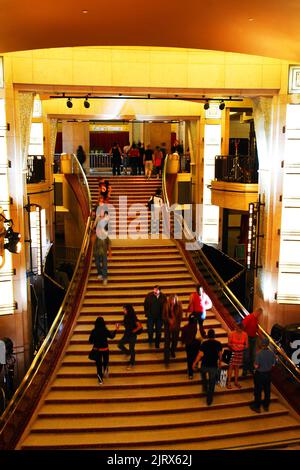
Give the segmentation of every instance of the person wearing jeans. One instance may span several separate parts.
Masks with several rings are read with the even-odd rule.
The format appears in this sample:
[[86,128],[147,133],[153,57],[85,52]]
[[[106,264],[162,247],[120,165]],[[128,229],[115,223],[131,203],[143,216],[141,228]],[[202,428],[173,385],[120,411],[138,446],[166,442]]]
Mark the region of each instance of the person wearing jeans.
[[102,219],[99,215],[99,221],[96,217],[96,238],[94,246],[94,257],[99,280],[103,280],[103,284],[105,285],[107,284],[108,270],[108,257],[111,258],[111,242],[108,236],[107,226],[108,222],[108,213],[106,210]]
[[200,333],[203,339],[206,335],[205,330],[203,324],[206,317],[206,310],[212,309],[212,304],[211,300],[208,296],[204,291],[203,287],[201,285],[197,285],[194,292],[190,294],[189,303],[187,313],[193,313],[197,319],[199,326]]
[[256,352],[256,348],[257,336],[259,332],[259,319],[263,312],[262,308],[257,308],[254,312],[248,315],[244,318],[242,322],[244,327],[244,331],[248,334],[248,348],[244,351],[243,368],[243,376],[246,376],[249,370],[252,374],[254,370],[254,364]]
[[215,340],[215,332],[213,329],[209,329],[207,335],[208,339],[201,344],[199,352],[193,364],[194,371],[198,362],[201,361],[201,365],[200,372],[202,379],[203,386],[203,390],[207,397],[207,405],[211,405],[213,401],[213,396],[218,373],[218,368],[222,367],[221,366],[222,354],[222,345],[219,341]]
[[[118,344],[118,348],[126,355],[130,356],[130,360],[127,369],[129,370],[133,368],[135,364],[135,346],[137,338],[136,329],[137,331],[137,317],[133,307],[131,304],[125,304],[123,307],[124,317],[123,324],[124,322],[125,331],[123,336]],[[129,349],[124,346],[128,343]]]
[[[268,350],[269,341],[266,337],[261,340],[261,349],[256,355],[254,366],[255,371],[254,374],[254,402],[250,404],[250,408],[257,413],[260,413],[260,410],[261,404],[266,412],[269,410],[270,399],[271,389],[271,373],[272,369],[275,365],[275,356],[272,351]],[[264,400],[262,400],[262,392],[264,392]]]

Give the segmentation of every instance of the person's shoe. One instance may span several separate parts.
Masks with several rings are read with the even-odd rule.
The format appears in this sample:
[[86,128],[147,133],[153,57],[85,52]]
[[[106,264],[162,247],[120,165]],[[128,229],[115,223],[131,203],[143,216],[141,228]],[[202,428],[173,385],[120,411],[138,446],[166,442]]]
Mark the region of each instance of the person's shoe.
[[212,404],[213,400],[213,398],[211,397],[207,397],[207,404],[208,406]]
[[263,407],[264,411],[268,412],[269,410],[269,406],[263,405]]
[[175,352],[171,352],[171,356],[172,358],[176,358],[176,356]]
[[126,367],[126,370],[130,370],[134,369],[134,365],[130,364]]
[[109,376],[109,371],[107,367],[106,369],[105,367],[104,372],[103,374],[105,378],[108,378]]
[[247,371],[243,371],[242,373],[242,377],[246,377],[247,375]]
[[99,385],[102,385],[103,384],[103,380],[99,374],[97,374]]
[[255,404],[253,404],[253,403],[249,405],[250,409],[255,412],[258,413],[260,413],[261,412],[259,407],[256,407]]
[[99,275],[97,276],[99,280],[103,280],[103,279],[102,275]]
[[189,375],[188,379],[189,378],[191,381],[193,379],[193,375]]
[[108,283],[107,278],[103,278],[103,284],[106,285],[107,285],[107,281]]

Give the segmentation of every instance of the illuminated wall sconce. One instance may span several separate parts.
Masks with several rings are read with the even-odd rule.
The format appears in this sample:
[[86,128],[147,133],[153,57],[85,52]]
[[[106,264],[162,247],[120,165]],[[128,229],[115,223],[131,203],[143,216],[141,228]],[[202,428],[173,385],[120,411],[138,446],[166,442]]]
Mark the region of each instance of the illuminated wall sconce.
[[0,263],[1,268],[1,262],[4,263],[3,259],[4,257],[4,250],[6,249],[12,253],[20,253],[22,246],[20,241],[21,237],[20,233],[13,231],[13,223],[12,219],[7,219],[4,214],[2,208],[0,208],[0,258],[1,256]]

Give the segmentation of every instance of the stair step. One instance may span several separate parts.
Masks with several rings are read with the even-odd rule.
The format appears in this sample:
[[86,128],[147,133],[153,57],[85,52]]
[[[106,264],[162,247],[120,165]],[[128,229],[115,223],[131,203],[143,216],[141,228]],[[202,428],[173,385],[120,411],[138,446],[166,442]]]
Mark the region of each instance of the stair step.
[[[94,403],[92,409],[90,403],[74,403],[72,404],[66,403],[46,404],[39,413],[39,418],[51,419],[57,417],[66,418],[70,417],[89,416],[91,415],[104,417],[109,416],[125,416],[133,414],[144,415],[148,415],[154,413],[170,413],[174,412],[174,404],[172,400],[164,399],[158,401],[151,401],[146,403],[146,407],[143,402],[122,402],[122,408],[118,402],[114,403],[110,403],[109,407],[102,403]],[[249,392],[238,394],[215,394],[213,403],[208,410],[222,410],[227,407],[232,408],[248,405],[251,401],[253,397]],[[183,413],[186,411],[207,411],[206,400],[198,397],[184,398],[177,397],[176,402],[176,412]],[[271,404],[270,409],[273,409],[278,400],[276,396],[271,397]]]
[[[132,287],[128,289],[122,289],[116,290],[111,287],[108,291],[107,285],[103,286],[102,281],[98,280],[99,285],[95,288],[89,287],[86,290],[85,299],[89,300],[92,298],[96,298],[100,297],[103,301],[107,297],[113,298],[112,302],[116,301],[120,296],[124,299],[128,297],[133,298],[133,291],[135,296],[140,296],[139,299],[143,301],[149,292],[149,288],[144,288],[142,287],[138,288],[134,285],[134,291]],[[176,294],[178,295],[181,301],[188,301],[187,291],[192,290],[195,285],[191,284],[186,286],[173,287],[164,285],[163,291],[165,295]],[[99,290],[99,287],[103,287],[103,289]],[[133,299],[131,303],[134,303]]]
[[[243,420],[256,420],[257,418],[247,404],[233,408],[223,408],[221,417],[219,410],[208,409],[209,410],[177,412],[161,414],[156,412],[151,415],[136,416],[138,415],[129,416],[105,417],[105,422],[102,417],[95,417],[92,415],[89,417],[75,417],[62,420],[55,418],[48,420],[38,418],[32,429],[34,433],[56,432],[60,434],[67,432],[72,432],[76,433],[85,432],[116,432],[131,431],[158,430],[191,426],[201,426],[217,424],[223,425],[227,423],[233,424],[236,423],[240,424]],[[272,410],[264,414],[264,419],[278,418],[285,417],[288,413],[281,404],[274,404]]]
[[[167,387],[158,388],[144,387],[135,387],[122,389],[109,387],[105,382],[100,387],[95,377],[96,386],[89,389],[89,392],[85,389],[77,389],[75,390],[63,388],[62,390],[50,390],[44,402],[51,403],[58,400],[62,403],[90,402],[105,403],[118,402],[120,403],[132,401],[159,401],[162,399],[176,400],[180,396],[181,398],[190,397],[194,397],[205,398],[205,394],[200,389],[199,382],[193,380],[185,385],[179,385],[173,388]],[[245,387],[241,390],[237,389],[226,390],[228,389],[222,389],[216,391],[215,395],[230,393],[253,393],[253,385]]]
[[[49,447],[49,440],[52,440],[52,444],[57,448],[76,448],[78,449],[88,447],[103,448],[122,448],[133,445],[143,447],[148,444],[157,445],[157,444],[170,446],[170,443],[191,442],[207,440],[216,440],[224,437],[224,431],[221,425],[217,424],[207,424],[183,427],[179,434],[177,427],[169,426],[165,429],[158,430],[154,433],[150,430],[146,430],[141,433],[122,431],[116,431],[112,433],[106,432],[106,430],[87,433],[78,433],[66,432],[60,435],[58,443],[55,431],[45,434],[31,434],[26,440],[22,447],[27,450],[31,446],[36,446],[36,448]],[[234,426],[229,427],[225,425],[227,437],[231,436],[233,437],[253,434],[254,431],[259,434],[263,434],[267,432],[274,432],[274,429],[280,431],[283,429],[297,430],[299,433],[299,425],[296,424],[294,419],[289,416],[280,416],[261,420],[251,417],[240,422]]]
[[[70,341],[70,344],[86,344],[88,340],[89,334],[93,328],[89,328],[91,329],[84,332],[74,331],[74,333]],[[147,342],[147,336],[146,331],[147,333],[146,321],[142,322],[142,323],[144,327],[144,333],[140,334],[138,337],[137,341],[138,343],[143,342]],[[220,328],[215,328],[215,332],[216,338],[218,338],[226,336],[227,339],[227,333],[224,329]],[[119,338],[109,340],[109,344],[114,344],[118,342],[120,338],[120,335]],[[118,333],[122,335],[124,333],[125,329],[121,326],[118,332]],[[114,328],[110,328],[111,331]]]

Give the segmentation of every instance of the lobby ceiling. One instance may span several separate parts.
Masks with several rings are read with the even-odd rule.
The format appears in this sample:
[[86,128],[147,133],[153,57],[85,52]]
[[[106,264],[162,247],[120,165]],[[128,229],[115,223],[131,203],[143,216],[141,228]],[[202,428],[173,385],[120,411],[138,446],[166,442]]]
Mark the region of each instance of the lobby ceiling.
[[31,0],[26,2],[22,0],[1,0],[0,19],[0,53],[24,50],[74,46],[152,46],[194,48],[251,54],[287,60],[292,63],[300,63],[300,0],[253,0],[244,2],[236,0],[152,0],[148,2],[137,0],[43,0]]

